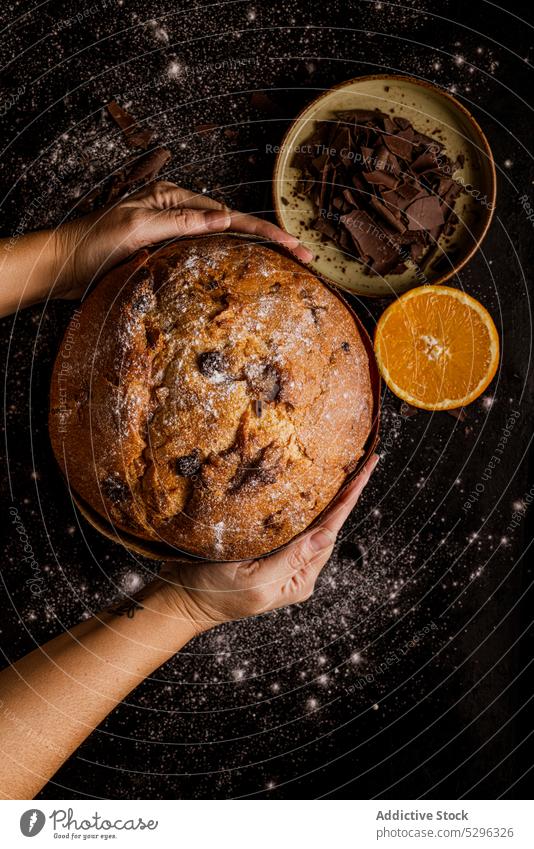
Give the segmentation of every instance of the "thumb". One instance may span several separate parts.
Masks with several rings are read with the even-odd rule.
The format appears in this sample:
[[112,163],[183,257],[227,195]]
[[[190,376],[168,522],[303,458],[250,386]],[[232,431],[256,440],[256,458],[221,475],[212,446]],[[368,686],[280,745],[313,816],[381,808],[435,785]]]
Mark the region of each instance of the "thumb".
[[379,456],[374,454],[360,473],[325,515],[319,525],[298,538],[286,548],[260,561],[258,565],[263,580],[268,583],[279,581],[300,570],[311,569],[314,573],[318,574],[330,557],[339,531],[353,509],[379,460]]
[[218,210],[200,210],[174,208],[163,210],[147,210],[146,214],[136,228],[135,240],[143,246],[172,238],[205,234],[212,232],[222,232],[230,227],[231,219],[230,213],[224,209]]

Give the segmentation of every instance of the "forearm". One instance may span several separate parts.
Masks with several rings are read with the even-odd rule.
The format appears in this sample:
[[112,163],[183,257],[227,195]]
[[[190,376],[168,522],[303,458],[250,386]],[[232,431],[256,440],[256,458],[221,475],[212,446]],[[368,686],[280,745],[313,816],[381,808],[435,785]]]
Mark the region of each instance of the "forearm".
[[182,617],[167,602],[167,588],[157,580],[143,593],[133,617],[107,612],[84,622],[41,647],[0,673],[0,737],[3,756],[0,761],[0,790],[9,798],[32,798],[88,735],[129,692],[199,632],[187,614]]
[[185,236],[190,237],[230,229],[276,241],[293,251],[299,259],[309,263],[313,256],[312,252],[302,246],[296,237],[291,236],[270,222],[238,212],[231,213],[219,203],[203,194],[197,195],[168,182],[160,181],[116,203],[85,216],[65,223],[54,229],[0,240],[0,317],[44,300],[49,296],[68,299],[81,298],[92,281],[142,247]]
[[63,283],[58,276],[61,272],[62,264],[58,255],[58,246],[56,231],[48,230],[0,240],[0,316],[7,315],[46,299],[51,293],[55,296],[61,296]]

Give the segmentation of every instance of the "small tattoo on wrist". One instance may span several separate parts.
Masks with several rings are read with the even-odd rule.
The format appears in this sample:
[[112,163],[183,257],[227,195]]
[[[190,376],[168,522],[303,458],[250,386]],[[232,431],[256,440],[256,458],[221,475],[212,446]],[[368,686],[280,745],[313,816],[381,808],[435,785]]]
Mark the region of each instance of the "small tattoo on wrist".
[[135,616],[136,611],[144,609],[144,605],[140,603],[144,596],[139,596],[137,599],[129,598],[112,605],[109,611],[112,615],[119,616],[126,616],[131,619]]

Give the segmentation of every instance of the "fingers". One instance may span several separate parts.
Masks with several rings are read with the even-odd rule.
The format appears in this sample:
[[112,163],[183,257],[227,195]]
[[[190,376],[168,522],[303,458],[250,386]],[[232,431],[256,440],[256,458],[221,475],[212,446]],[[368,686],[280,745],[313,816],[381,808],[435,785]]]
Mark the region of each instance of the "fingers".
[[175,208],[156,212],[146,212],[135,226],[133,235],[137,248],[169,239],[180,237],[200,235],[228,230],[230,223],[230,213],[223,209],[216,210],[182,209]]
[[321,529],[326,528],[330,533],[337,534],[355,506],[359,498],[379,460],[379,455],[375,454],[368,461],[363,469],[347,488],[328,512],[321,523]]
[[[167,181],[158,181],[151,186],[143,189],[133,195],[125,202],[125,206],[136,206],[156,211],[162,211],[175,209],[202,210],[227,210],[224,205],[204,194],[197,194]],[[229,210],[231,216],[229,225],[219,228],[222,230],[231,229],[241,233],[259,236],[268,241],[274,241],[289,249],[297,258],[304,262],[310,262],[313,257],[313,252],[303,246],[297,238],[287,233],[275,224],[249,214]],[[217,227],[212,229],[192,230],[187,234],[196,235],[201,232],[217,232]],[[170,236],[159,236],[160,240]],[[175,233],[173,235],[183,235]]]
[[294,253],[297,258],[304,262],[309,262],[313,257],[313,253],[302,245],[298,239],[270,222],[248,214],[239,212],[231,212],[231,222],[230,229],[234,230],[238,232],[262,237],[268,241],[274,241],[284,246]]
[[297,239],[271,223],[247,214],[231,212],[221,205],[216,209],[184,208],[174,206],[170,208],[147,209],[135,229],[136,244],[140,247],[167,239],[188,236],[192,236],[225,231],[231,229],[239,232],[261,236],[268,241],[274,241],[288,248],[295,256],[303,261],[309,261],[311,253],[299,243]]
[[146,208],[157,210],[185,207],[190,209],[207,210],[225,209],[223,204],[204,194],[198,194],[178,186],[174,183],[166,181],[159,181],[129,197],[126,205],[132,205],[132,202]]
[[277,585],[290,579],[299,578],[313,588],[316,578],[330,557],[339,531],[357,502],[379,459],[378,455],[373,455],[361,472],[326,515],[320,525],[278,553],[255,563],[254,580],[256,584],[273,584]]
[[348,487],[332,509],[325,516],[320,526],[307,533],[285,549],[262,560],[234,563],[209,563],[201,570],[187,565],[176,570],[176,565],[165,564],[159,577],[196,600],[195,605],[203,608],[208,620],[216,622],[262,613],[280,607],[305,601],[313,592],[317,577],[331,555],[339,530],[357,501],[379,458],[375,454],[352,484]]

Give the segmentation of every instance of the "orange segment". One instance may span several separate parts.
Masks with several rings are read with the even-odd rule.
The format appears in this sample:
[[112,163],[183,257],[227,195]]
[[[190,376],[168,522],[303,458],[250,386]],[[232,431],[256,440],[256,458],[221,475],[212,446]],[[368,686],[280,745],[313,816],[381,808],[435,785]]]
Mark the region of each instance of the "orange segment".
[[488,311],[475,299],[459,290],[444,286],[422,286],[408,291],[387,308],[378,322],[375,335],[375,352],[380,370],[388,387],[400,398],[416,407],[432,410],[454,409],[469,404],[481,394],[495,375],[499,360],[499,339],[495,325]]

